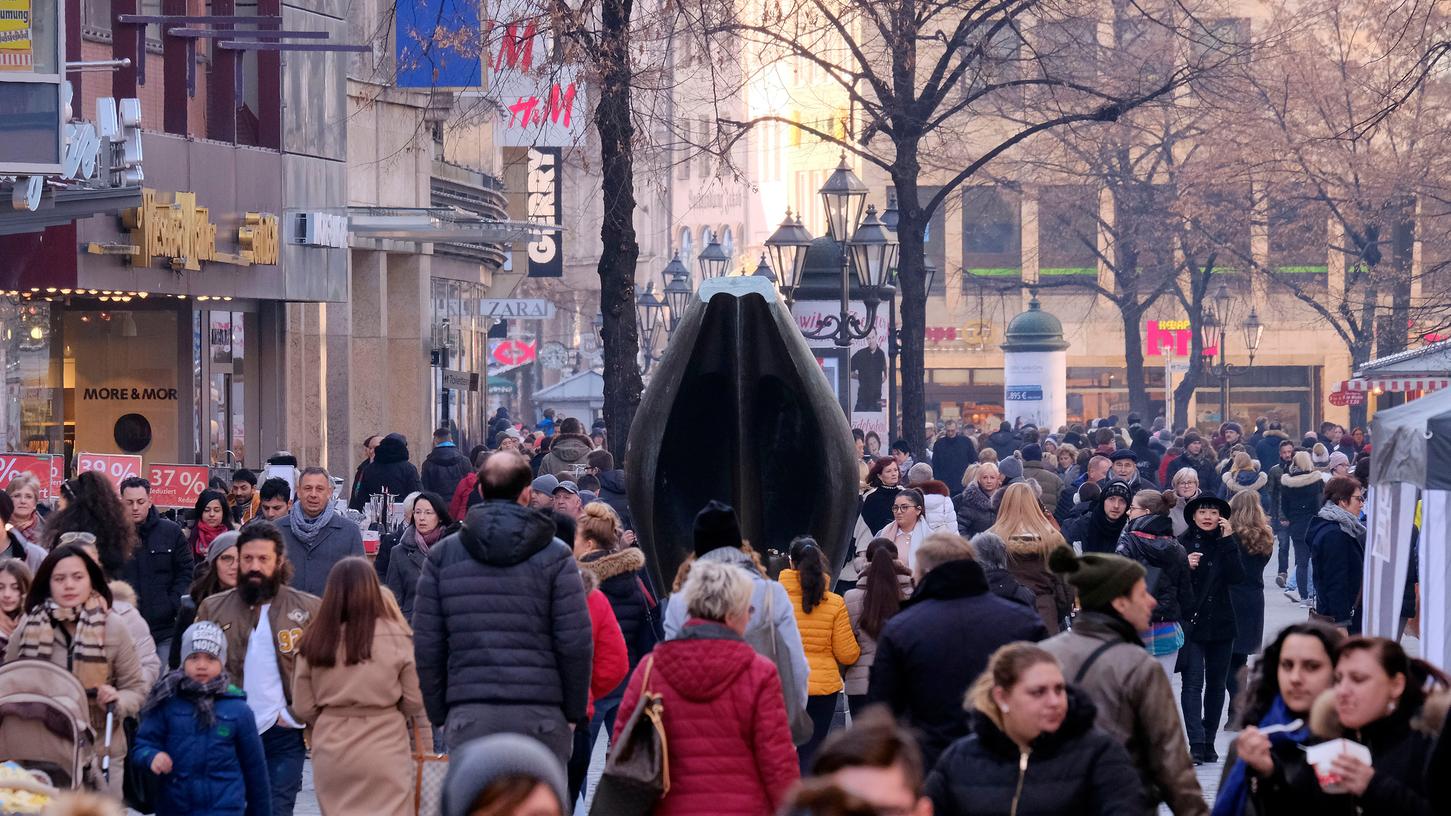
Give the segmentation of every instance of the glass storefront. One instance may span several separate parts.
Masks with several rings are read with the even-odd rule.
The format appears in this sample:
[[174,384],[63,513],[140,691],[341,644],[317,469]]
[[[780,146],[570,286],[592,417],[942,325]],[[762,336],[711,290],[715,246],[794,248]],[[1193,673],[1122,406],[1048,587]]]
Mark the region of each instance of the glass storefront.
[[195,412],[194,438],[197,442],[193,461],[208,463],[215,466],[234,466],[244,462],[259,463],[263,454],[248,450],[246,411],[247,396],[245,375],[247,326],[252,316],[240,311],[207,310],[194,313],[192,317],[193,357],[192,375],[195,404],[205,408]]
[[435,277],[432,281],[432,321],[435,349],[448,344],[448,371],[479,374],[478,390],[459,388],[444,388],[444,365],[435,365],[432,372],[433,424],[442,423],[446,419],[458,445],[465,453],[475,445],[483,443],[486,437],[487,394],[483,386],[487,378],[488,340],[487,335],[491,320],[482,316],[487,287],[481,284]]

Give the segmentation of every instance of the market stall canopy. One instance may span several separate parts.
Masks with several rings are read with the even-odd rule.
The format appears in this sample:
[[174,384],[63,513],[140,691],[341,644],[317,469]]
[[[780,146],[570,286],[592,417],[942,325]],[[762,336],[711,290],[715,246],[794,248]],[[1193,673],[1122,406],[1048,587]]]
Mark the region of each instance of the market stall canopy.
[[1420,622],[1421,656],[1437,665],[1444,665],[1451,654],[1451,554],[1445,544],[1451,536],[1451,391],[1439,391],[1376,414],[1372,424],[1372,462],[1367,505],[1367,537],[1362,586],[1363,632],[1368,635],[1399,638],[1402,606],[1414,542],[1419,541]]
[[1451,386],[1451,339],[1400,352],[1373,360],[1360,367],[1353,378],[1342,382],[1341,391],[1359,391],[1406,392],[1442,390]]
[[604,404],[603,391],[603,377],[601,373],[593,370],[588,370],[563,379],[551,386],[536,391],[533,396],[533,403],[541,409],[550,407],[555,408],[567,416],[588,416],[590,411],[602,409]]

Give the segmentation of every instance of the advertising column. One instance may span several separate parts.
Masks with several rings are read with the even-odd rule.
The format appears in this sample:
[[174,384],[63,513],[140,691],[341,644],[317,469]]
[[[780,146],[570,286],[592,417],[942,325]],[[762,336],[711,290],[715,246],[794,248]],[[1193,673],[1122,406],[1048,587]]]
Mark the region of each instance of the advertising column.
[[1039,427],[1055,428],[1066,423],[1066,350],[1069,345],[1064,339],[1061,322],[1054,316],[1042,310],[1035,292],[1026,311],[1016,316],[1008,325],[1002,347],[1004,354],[1004,419],[1014,424],[1032,424]]

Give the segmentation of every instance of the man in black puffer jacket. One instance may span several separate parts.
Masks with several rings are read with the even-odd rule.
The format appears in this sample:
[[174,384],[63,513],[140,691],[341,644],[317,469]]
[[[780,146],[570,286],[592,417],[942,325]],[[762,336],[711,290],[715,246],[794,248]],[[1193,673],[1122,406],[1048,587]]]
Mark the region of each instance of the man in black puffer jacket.
[[140,477],[129,477],[120,483],[121,496],[130,521],[136,525],[138,543],[135,551],[117,577],[129,583],[137,592],[137,605],[150,630],[163,661],[168,658],[173,629],[183,596],[187,594],[193,575],[193,558],[184,531],[175,523],[160,517],[150,498],[150,482]]
[[[409,494],[421,490],[421,482],[417,468],[409,461],[410,455],[406,438],[400,433],[390,433],[383,438],[375,448],[373,460],[364,467],[359,489],[349,503],[349,508],[361,511],[372,495],[386,491],[400,501]],[[451,496],[451,492],[442,495]]]
[[633,520],[629,508],[624,470],[615,469],[613,456],[609,451],[601,449],[592,451],[586,457],[587,464],[595,473],[600,482],[599,500],[610,506],[620,518],[624,530],[633,530]]
[[449,430],[443,426],[434,431],[433,438],[434,447],[424,462],[422,470],[422,480],[423,490],[435,493],[447,499],[453,495],[460,481],[474,469],[468,459],[463,455],[453,441]]
[[501,732],[525,734],[545,744],[565,764],[574,746],[569,724],[585,719],[592,665],[592,628],[582,580],[570,546],[555,538],[553,519],[529,508],[531,472],[522,457],[496,456],[487,459],[478,481],[485,501],[470,508],[461,530],[441,540],[430,551],[418,583],[413,619],[415,651],[421,690],[430,721],[444,726],[446,744],[456,746],[483,736]]

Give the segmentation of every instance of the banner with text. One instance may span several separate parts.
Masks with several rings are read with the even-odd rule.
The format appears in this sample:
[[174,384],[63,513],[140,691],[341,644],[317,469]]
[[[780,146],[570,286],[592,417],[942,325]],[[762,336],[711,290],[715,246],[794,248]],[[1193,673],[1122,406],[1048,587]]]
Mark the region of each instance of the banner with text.
[[209,468],[204,465],[154,463],[148,467],[148,479],[151,484],[151,500],[156,506],[166,508],[192,508],[209,482]]

